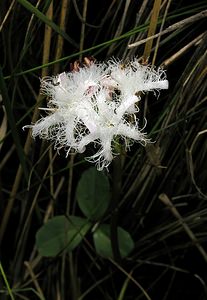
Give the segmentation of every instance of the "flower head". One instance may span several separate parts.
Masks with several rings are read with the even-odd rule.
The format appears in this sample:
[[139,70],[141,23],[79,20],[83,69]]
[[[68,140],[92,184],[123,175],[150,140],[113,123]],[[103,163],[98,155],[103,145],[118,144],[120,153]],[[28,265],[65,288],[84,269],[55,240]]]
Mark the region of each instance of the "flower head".
[[80,153],[85,151],[87,145],[93,143],[98,151],[93,155],[85,159],[95,162],[99,170],[101,170],[109,165],[116,154],[114,147],[120,137],[124,141],[126,150],[133,141],[145,144],[148,140],[145,133],[138,127],[138,103],[140,100],[140,92],[143,92],[168,88],[168,82],[162,69],[155,70],[148,66],[142,66],[135,59],[124,66],[121,61],[111,60],[104,64],[92,63],[73,72],[66,73],[62,73],[54,77],[46,77],[41,80],[41,91],[49,97],[48,108],[44,110],[49,111],[49,115],[40,119],[36,124],[27,126],[32,128],[32,136],[46,139],[54,141],[55,148],[65,148],[68,152],[72,149]]

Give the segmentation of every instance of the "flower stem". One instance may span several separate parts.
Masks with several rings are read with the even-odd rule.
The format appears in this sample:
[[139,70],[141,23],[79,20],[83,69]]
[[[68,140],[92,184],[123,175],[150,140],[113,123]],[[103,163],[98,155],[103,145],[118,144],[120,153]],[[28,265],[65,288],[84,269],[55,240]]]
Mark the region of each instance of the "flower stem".
[[112,182],[113,180],[112,187],[112,197],[111,212],[112,210],[111,219],[111,228],[110,226],[111,234],[111,243],[114,260],[119,263],[121,260],[120,249],[119,249],[117,224],[118,222],[118,205],[120,197],[121,185],[122,174],[121,161],[121,156],[119,156],[114,159],[113,164],[113,177]]

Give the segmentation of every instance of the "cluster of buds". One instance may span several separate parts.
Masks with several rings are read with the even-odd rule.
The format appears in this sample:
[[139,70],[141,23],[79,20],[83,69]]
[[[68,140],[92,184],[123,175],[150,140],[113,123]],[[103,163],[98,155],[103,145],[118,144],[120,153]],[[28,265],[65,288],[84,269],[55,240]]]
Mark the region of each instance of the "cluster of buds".
[[89,161],[95,162],[98,170],[102,170],[110,164],[117,152],[116,143],[121,142],[127,150],[134,141],[138,142],[145,145],[148,140],[142,128],[139,127],[138,120],[138,103],[141,99],[140,94],[143,92],[164,89],[168,88],[165,72],[161,69],[156,70],[150,66],[142,65],[135,59],[124,65],[122,61],[114,60],[110,60],[105,63],[98,63],[91,59],[86,58],[84,64],[74,63],[71,72],[65,72],[53,77],[46,77],[41,80],[41,92],[49,97],[48,106],[45,110],[49,114],[42,118],[32,125],[26,126],[32,128],[32,136],[41,138],[53,141],[56,149],[64,148],[67,156],[71,150],[80,153],[84,152],[87,146],[93,143],[96,153],[91,156],[85,158]]

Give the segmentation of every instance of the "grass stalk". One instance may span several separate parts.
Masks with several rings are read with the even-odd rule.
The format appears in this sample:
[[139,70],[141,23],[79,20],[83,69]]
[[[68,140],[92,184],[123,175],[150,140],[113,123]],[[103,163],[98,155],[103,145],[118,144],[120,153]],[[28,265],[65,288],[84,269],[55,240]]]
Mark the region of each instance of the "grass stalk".
[[[157,26],[158,20],[161,4],[161,0],[155,0],[154,3],[151,16],[149,28],[147,37],[149,38],[150,37],[155,34]],[[148,61],[150,56],[151,51],[153,42],[153,39],[147,39],[146,42],[143,55],[143,59],[144,61]]]
[[0,28],[0,33],[2,31],[3,27],[7,20],[15,4],[15,0],[13,0],[8,9],[1,23]]
[[[69,6],[69,2],[68,0],[64,0],[62,1],[60,17],[60,22],[59,26],[65,33],[66,28],[66,24],[68,12]],[[57,43],[55,56],[55,60],[59,60],[61,58],[63,49],[64,42],[64,38],[60,35],[58,35],[57,39]],[[60,64],[55,64],[54,67],[54,74],[56,74],[58,73],[60,68]]]
[[[125,280],[120,292],[118,297],[117,300],[124,300],[125,295],[127,287],[128,287],[130,281],[130,277],[128,276]],[[132,272],[130,272],[129,275],[132,276]]]
[[53,30],[59,34],[76,48],[78,48],[78,46],[76,42],[68,36],[65,32],[61,30],[59,26],[58,26],[49,18],[41,12],[29,2],[25,0],[18,0],[19,3],[23,6],[29,11],[37,17],[47,25],[53,29]]
[[203,18],[207,17],[207,10],[205,10],[192,16],[175,23],[163,31],[159,33],[149,36],[147,38],[132,44],[128,45],[129,50],[130,49],[134,47],[136,47],[142,44],[152,40],[164,34],[166,34],[172,31],[174,31],[180,29],[180,28],[189,24],[197,21]]
[[37,280],[37,279],[36,275],[35,275],[33,270],[31,266],[28,262],[24,262],[25,265],[31,277],[33,283],[38,293],[41,300],[45,300],[45,298],[42,290]]
[[172,203],[169,198],[166,194],[161,194],[159,197],[159,198],[171,211],[174,216],[180,221],[181,225],[191,240],[192,240],[193,244],[194,245],[195,245],[202,256],[205,262],[207,263],[207,254],[203,247],[201,245],[191,229],[189,227],[183,219],[179,212],[178,211]]
[[0,263],[0,272],[2,276],[7,289],[9,295],[11,299],[11,300],[15,300],[14,296],[11,289],[5,273],[1,262]]
[[114,261],[110,260],[126,277],[127,275],[127,278],[129,278],[131,282],[132,282],[140,289],[147,300],[152,300],[152,299],[148,294],[146,291],[138,281],[131,275],[132,273],[133,272],[128,273],[124,268],[119,265]]
[[[170,1],[167,1],[167,3],[163,18],[162,17],[162,21],[159,32],[162,32],[164,27],[164,26],[168,13],[171,3],[172,0],[168,0]],[[161,35],[159,35],[157,39],[154,52],[152,60],[152,65],[156,64],[155,63],[156,57],[158,52],[160,40],[161,39]]]
[[88,0],[84,0],[83,7],[82,23],[81,27],[80,42],[80,46],[79,50],[80,52],[79,59],[81,62],[82,58],[82,52],[84,48],[85,33],[86,21],[87,12]]

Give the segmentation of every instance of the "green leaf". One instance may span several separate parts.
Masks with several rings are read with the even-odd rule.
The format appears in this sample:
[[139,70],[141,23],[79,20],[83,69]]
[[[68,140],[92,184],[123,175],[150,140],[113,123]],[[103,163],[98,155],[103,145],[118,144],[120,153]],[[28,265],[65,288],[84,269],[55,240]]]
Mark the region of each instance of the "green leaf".
[[[100,225],[94,233],[93,236],[96,251],[99,255],[104,257],[113,259],[113,253],[111,244],[110,231],[110,225],[102,224],[104,225]],[[119,249],[121,257],[123,258],[129,255],[129,254],[134,248],[134,243],[129,233],[119,226],[117,229],[118,239]]]
[[105,213],[108,207],[110,199],[110,187],[108,179],[102,172],[96,170],[96,168],[90,168],[83,173],[77,187],[76,194],[78,204],[81,210],[86,217],[92,220],[99,220]]
[[56,216],[50,220],[44,225],[39,229],[36,235],[36,245],[39,252],[42,256],[52,257],[57,255],[64,250],[71,251],[80,244],[81,241],[88,231],[90,229],[91,225],[87,220],[79,217],[71,216],[67,217],[63,216]]

